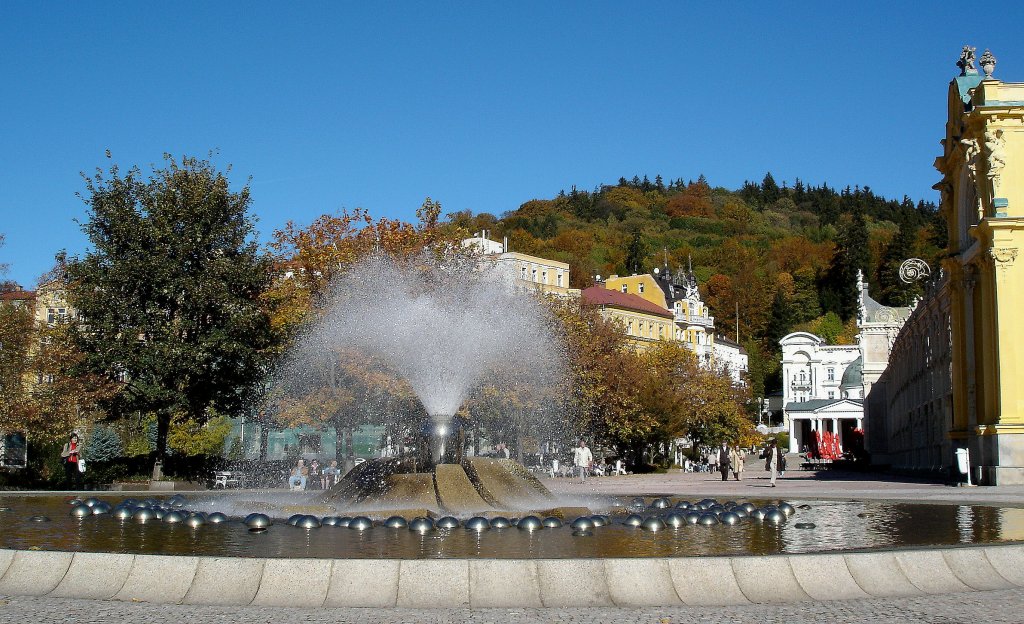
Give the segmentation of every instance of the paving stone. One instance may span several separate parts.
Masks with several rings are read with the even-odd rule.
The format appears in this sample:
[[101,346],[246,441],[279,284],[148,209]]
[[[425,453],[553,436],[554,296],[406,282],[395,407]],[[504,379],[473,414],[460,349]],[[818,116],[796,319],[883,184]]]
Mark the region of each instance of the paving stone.
[[635,607],[644,606],[668,606],[682,604],[674,586],[673,579],[666,560],[662,559],[605,559],[605,570],[609,594],[615,605]]
[[956,548],[943,550],[941,554],[952,572],[959,580],[971,588],[977,590],[995,590],[1013,588],[1014,584],[1002,577],[994,568],[985,555],[985,551],[977,548]]
[[599,560],[588,560],[573,559],[569,560],[538,560],[536,564],[539,575],[542,602],[547,607],[605,606],[613,606],[607,585],[604,564]]
[[668,564],[676,592],[685,605],[736,605],[749,604],[750,600],[741,591],[734,576],[730,559],[723,557],[690,557],[670,559]]
[[1024,587],[1024,545],[1009,545],[1007,546],[995,546],[982,548],[986,557],[995,570],[1004,578],[1015,585]]
[[877,553],[854,553],[844,555],[848,568],[858,585],[868,594],[878,597],[889,597],[918,595],[924,593],[909,580],[897,562],[893,553],[887,552]]
[[75,553],[66,574],[50,595],[56,597],[103,599],[109,599],[116,595],[124,585],[134,564],[135,555],[114,553]]
[[15,550],[0,549],[0,578],[2,578],[13,559],[16,552]]
[[330,585],[324,605],[332,607],[390,607],[396,604],[398,591],[400,560],[335,560],[331,576]]
[[802,589],[814,600],[835,600],[867,598],[869,596],[856,582],[851,574],[844,557],[840,554],[820,554],[816,555],[795,555],[787,557],[794,574]]
[[184,622],[202,622],[206,624],[234,624],[241,621],[274,624],[352,624],[370,622],[382,624],[448,624],[455,622],[470,624],[541,624],[553,623],[592,624],[679,624],[695,622],[742,624],[763,624],[767,622],[784,622],[788,624],[819,624],[823,622],[841,622],[845,624],[950,624],[968,622],[991,624],[1019,624],[1024,607],[1024,589],[1016,588],[1009,590],[971,592],[959,594],[782,604],[751,604],[722,607],[700,607],[690,606],[627,608],[615,607],[479,609],[461,608],[424,609],[304,608],[250,606],[229,608],[204,605],[155,604],[20,596],[0,601],[0,622],[44,624],[66,624],[70,621],[131,622],[135,624],[180,624]]
[[114,596],[115,600],[151,602],[156,603],[179,603],[186,595],[193,582],[198,564],[198,557],[147,555],[136,555],[129,575],[119,592]]
[[247,605],[252,602],[259,589],[264,569],[264,559],[204,557],[200,559],[192,585],[182,601],[187,604],[222,605]]
[[403,560],[400,565],[397,602],[398,606],[413,606],[431,608],[439,608],[469,606],[469,566],[467,560]]
[[540,581],[535,562],[527,560],[473,560],[469,561],[470,587],[470,604],[475,608],[481,608],[512,605],[523,607],[542,607]]
[[941,552],[934,550],[925,551],[902,551],[894,553],[896,560],[906,575],[909,581],[924,592],[930,594],[940,594],[962,592],[972,589],[956,578],[944,560]]
[[802,588],[796,578],[789,564],[788,557],[782,556],[771,556],[769,557],[736,557],[731,559],[731,566],[740,590],[751,602],[760,603],[789,602],[812,599]]
[[44,595],[52,591],[64,577],[72,561],[72,553],[62,552],[28,551],[17,551],[0,581],[0,594],[35,596]]
[[283,607],[306,607],[321,606],[325,601],[331,579],[332,561],[325,559],[266,559],[258,591],[251,602],[256,605]]

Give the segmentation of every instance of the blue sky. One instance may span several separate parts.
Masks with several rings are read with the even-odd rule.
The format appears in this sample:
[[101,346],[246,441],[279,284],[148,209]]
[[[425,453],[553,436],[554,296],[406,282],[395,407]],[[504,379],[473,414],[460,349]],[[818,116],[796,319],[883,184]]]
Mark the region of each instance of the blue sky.
[[936,199],[932,165],[944,129],[946,89],[962,44],[990,47],[999,60],[996,77],[1024,82],[1024,49],[1018,35],[1024,12],[1020,5],[888,2],[724,3],[690,6],[685,3],[527,2],[47,3],[0,1],[0,70],[4,97],[0,112],[0,233],[7,235],[0,262],[11,264],[8,276],[30,287],[51,266],[56,250],[81,253],[88,245],[74,220],[85,218],[80,172],[106,166],[105,149],[123,166],[160,162],[162,153],[201,155],[215,148],[217,165],[233,165],[231,179],[241,186],[249,176],[261,241],[290,219],[303,224],[326,212],[363,206],[376,216],[411,217],[427,195],[442,202],[446,211],[505,212],[530,199],[550,197],[574,185],[586,189],[636,174],[687,179],[704,173],[712,184],[734,188],[771,170],[777,179],[867,185],[888,196]]

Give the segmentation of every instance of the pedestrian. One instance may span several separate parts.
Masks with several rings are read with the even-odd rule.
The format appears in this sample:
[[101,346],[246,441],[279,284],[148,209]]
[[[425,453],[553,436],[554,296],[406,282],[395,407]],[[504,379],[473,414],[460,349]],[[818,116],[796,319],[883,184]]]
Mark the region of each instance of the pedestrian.
[[296,465],[292,470],[289,479],[289,485],[292,490],[306,490],[309,471],[303,459],[298,459]]
[[321,480],[321,468],[317,459],[313,459],[310,464],[307,479],[308,490],[317,490],[322,488]]
[[730,460],[731,452],[725,441],[722,441],[716,457],[718,468],[721,474],[722,481],[727,481],[730,467]]
[[580,483],[584,483],[586,479],[586,475],[593,461],[593,457],[591,452],[584,440],[580,440],[579,445],[574,451],[574,464],[579,471],[580,479]]
[[771,487],[776,487],[776,481],[779,464],[779,458],[780,454],[777,445],[777,441],[774,439],[770,439],[764,453],[764,458],[766,459],[765,470],[770,472]]
[[744,469],[744,463],[746,456],[745,450],[735,447],[730,450],[729,462],[731,470],[736,481],[741,480],[741,475]]
[[61,455],[64,464],[65,474],[69,489],[82,489],[82,471],[79,463],[82,458],[82,448],[79,441],[79,437],[77,433],[73,432],[69,437],[69,441],[64,445]]
[[337,483],[340,472],[338,468],[338,464],[337,460],[332,460],[329,466],[325,467],[322,472],[323,488],[325,489],[329,489]]

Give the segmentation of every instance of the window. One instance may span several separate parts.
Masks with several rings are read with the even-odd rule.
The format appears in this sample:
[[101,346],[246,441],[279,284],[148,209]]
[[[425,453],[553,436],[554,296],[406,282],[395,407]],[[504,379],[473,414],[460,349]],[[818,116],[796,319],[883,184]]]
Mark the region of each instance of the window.
[[664,333],[664,326],[660,325],[659,325],[658,330],[658,335],[659,339],[664,337]]
[[542,283],[546,284],[548,283],[547,278],[547,271],[542,271],[542,277],[541,279]]
[[625,284],[624,283],[621,287],[621,292],[623,293],[627,293],[627,285]]
[[[830,381],[834,381],[835,379],[835,369],[833,368],[828,368],[827,371],[827,380]],[[831,396],[828,398],[832,398]]]
[[66,308],[47,308],[47,324],[53,324],[59,321],[62,322],[66,321],[67,317],[67,313]]
[[638,292],[641,294],[643,294],[645,290],[645,287],[643,283],[639,283],[641,284],[638,284]]
[[521,268],[521,279],[525,281],[527,278],[527,269],[524,265]]
[[629,321],[627,325],[627,335],[633,335],[633,322]]
[[834,393],[835,395],[834,391],[829,391],[828,394],[828,399],[833,399],[835,398]]
[[533,268],[531,272],[531,278],[533,282],[537,282],[537,269]]
[[557,282],[557,286],[561,287],[563,284],[563,275],[560,271],[556,276]]

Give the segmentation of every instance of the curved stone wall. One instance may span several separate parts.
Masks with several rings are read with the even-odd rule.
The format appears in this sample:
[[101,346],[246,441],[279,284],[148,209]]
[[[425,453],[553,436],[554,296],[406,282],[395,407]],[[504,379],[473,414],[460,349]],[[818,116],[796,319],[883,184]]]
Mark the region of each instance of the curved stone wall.
[[638,559],[440,560],[262,559],[0,550],[0,594],[214,605],[252,605],[310,607],[540,607],[705,605],[710,606],[939,594],[1024,587],[1024,545],[996,545],[937,549],[765,556]]

